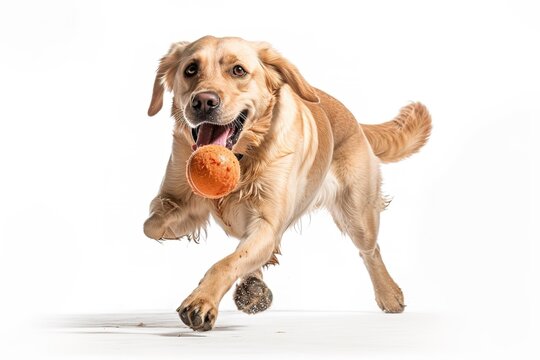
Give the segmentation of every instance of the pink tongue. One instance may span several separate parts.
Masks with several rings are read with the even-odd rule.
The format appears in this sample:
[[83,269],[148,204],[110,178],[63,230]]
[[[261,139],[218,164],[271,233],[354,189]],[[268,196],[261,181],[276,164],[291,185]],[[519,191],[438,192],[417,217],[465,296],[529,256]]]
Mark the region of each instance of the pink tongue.
[[220,126],[204,123],[200,127],[197,138],[196,147],[198,147],[210,144],[215,144],[217,145],[226,146],[226,142],[229,135],[233,127],[225,126]]

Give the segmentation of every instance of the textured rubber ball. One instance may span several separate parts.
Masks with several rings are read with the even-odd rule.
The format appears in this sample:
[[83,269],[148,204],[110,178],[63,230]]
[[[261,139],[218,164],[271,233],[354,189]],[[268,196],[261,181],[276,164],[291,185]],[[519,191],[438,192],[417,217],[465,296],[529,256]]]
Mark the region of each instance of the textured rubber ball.
[[212,199],[217,199],[226,196],[237,187],[240,176],[240,166],[238,160],[232,151],[223,146],[211,144],[203,146],[194,151],[188,160],[186,170],[186,174],[188,182],[194,193],[200,196]]

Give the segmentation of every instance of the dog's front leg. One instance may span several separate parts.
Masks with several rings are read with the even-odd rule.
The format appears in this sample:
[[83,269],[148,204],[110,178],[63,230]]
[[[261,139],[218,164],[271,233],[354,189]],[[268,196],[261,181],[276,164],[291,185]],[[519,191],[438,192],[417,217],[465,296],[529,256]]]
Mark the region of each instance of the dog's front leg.
[[185,199],[162,193],[153,199],[150,206],[150,215],[144,224],[144,232],[148,237],[156,240],[165,239],[178,239],[183,236],[189,236],[193,237],[197,240],[200,229],[205,227],[208,221],[209,211],[204,202],[195,200],[193,198]]
[[259,219],[253,227],[249,235],[242,239],[234,252],[212,266],[207,272],[195,290],[184,301],[177,310],[182,321],[193,330],[202,331],[207,331],[212,329],[216,320],[219,303],[224,295],[231,287],[237,279],[255,271],[268,262],[276,246],[276,234],[269,222]]
[[165,239],[178,239],[184,236],[197,240],[201,230],[206,228],[210,209],[206,200],[194,195],[186,179],[186,162],[192,152],[191,145],[180,136],[175,136],[172,151],[158,195],[153,199],[150,205],[150,214],[144,225],[144,232],[148,237],[156,240]]

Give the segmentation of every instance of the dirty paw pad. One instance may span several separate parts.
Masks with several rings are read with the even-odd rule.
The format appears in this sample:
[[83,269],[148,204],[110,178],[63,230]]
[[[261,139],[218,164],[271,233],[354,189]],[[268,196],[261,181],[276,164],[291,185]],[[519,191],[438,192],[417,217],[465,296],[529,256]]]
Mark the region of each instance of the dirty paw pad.
[[185,307],[181,307],[177,310],[182,321],[185,324],[195,331],[208,331],[212,329],[214,325],[216,318],[216,313],[214,309],[209,309],[205,310],[203,306],[193,304]]
[[262,280],[255,277],[248,277],[237,286],[234,295],[234,300],[238,309],[249,314],[253,314],[264,311],[269,308],[273,300],[273,296],[271,291]]

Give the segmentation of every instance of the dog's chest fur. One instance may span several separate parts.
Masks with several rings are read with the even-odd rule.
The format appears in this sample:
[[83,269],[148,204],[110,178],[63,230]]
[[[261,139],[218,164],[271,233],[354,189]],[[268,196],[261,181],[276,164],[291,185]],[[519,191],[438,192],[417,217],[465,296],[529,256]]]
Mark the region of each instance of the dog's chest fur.
[[[332,171],[328,171],[320,187],[310,194],[304,194],[298,189],[288,192],[285,204],[289,204],[288,208],[284,208],[279,212],[281,219],[280,233],[284,231],[303,216],[313,210],[330,206],[335,200],[339,185],[337,180]],[[265,215],[253,209],[260,209],[260,205],[258,206],[249,201],[239,201],[239,194],[232,194],[229,198],[214,200],[211,210],[213,216],[215,220],[229,236],[241,238],[247,235],[249,231],[251,223]],[[266,219],[272,221],[278,219]]]
[[213,201],[213,205],[211,209],[211,212],[215,220],[229,236],[240,238],[246,233],[248,222],[248,212],[246,206],[236,201],[232,201],[230,199],[218,199]]

